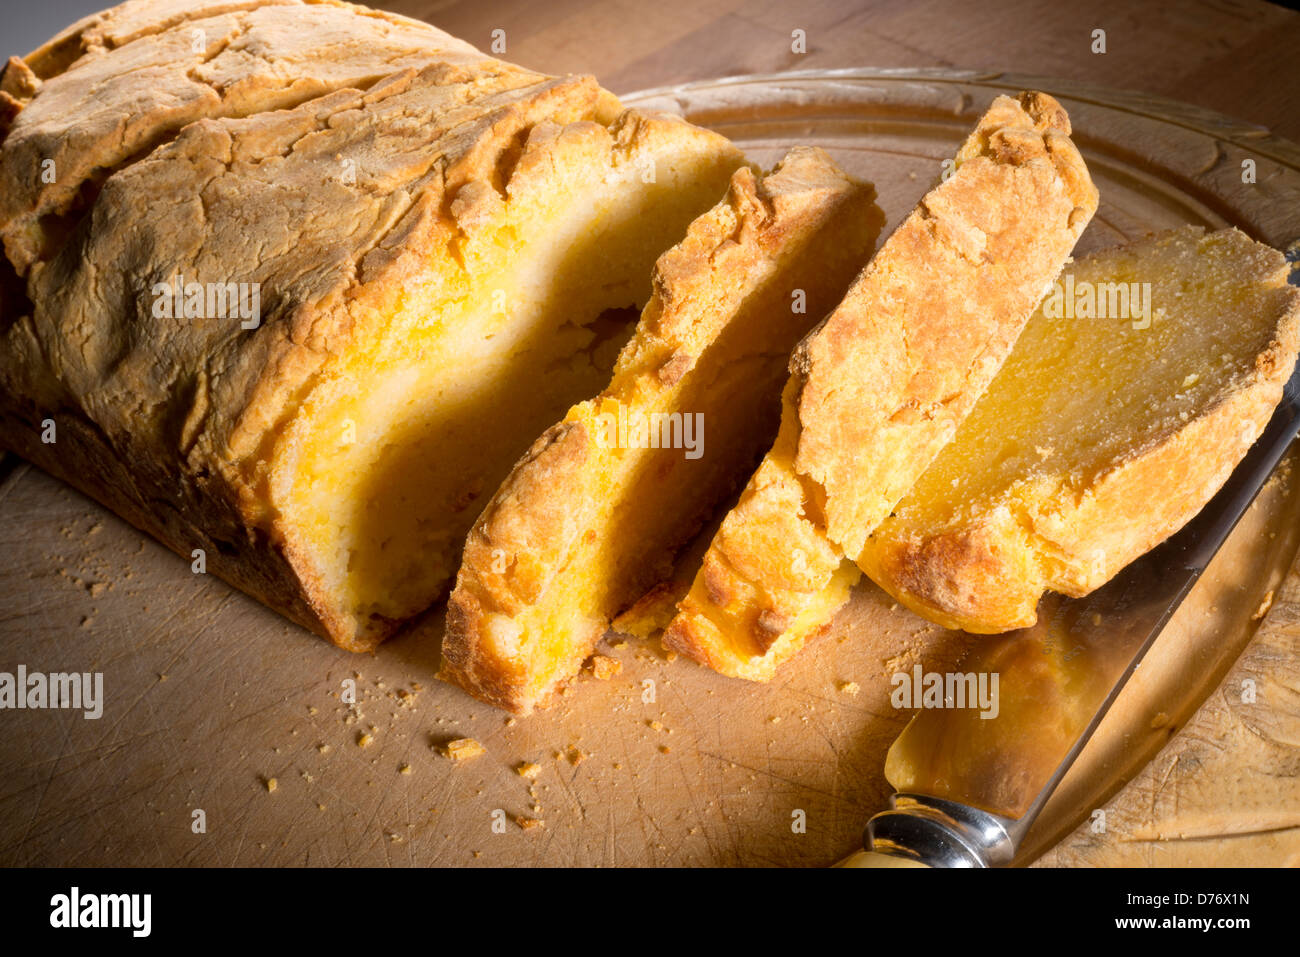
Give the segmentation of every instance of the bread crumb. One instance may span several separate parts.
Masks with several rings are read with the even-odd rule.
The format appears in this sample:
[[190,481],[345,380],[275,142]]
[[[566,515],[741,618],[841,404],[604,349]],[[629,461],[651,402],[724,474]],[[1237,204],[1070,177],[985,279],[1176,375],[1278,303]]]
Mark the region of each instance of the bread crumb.
[[883,661],[884,671],[887,674],[909,671],[915,656],[913,651],[910,649],[900,654],[891,657]]
[[317,745],[317,749],[321,754],[325,754],[329,753],[331,749],[329,745],[325,743],[321,743]]
[[670,663],[676,661],[678,656],[677,652],[672,650],[668,650],[665,654],[665,660]]
[[671,747],[666,745],[660,745],[658,750],[662,753],[666,754],[671,753]]
[[578,747],[574,746],[567,749],[566,756],[571,765],[577,766],[589,755]]
[[860,690],[860,686],[855,681],[848,681],[846,682],[841,682],[839,686],[840,691],[851,696],[856,696]]
[[398,768],[399,773],[409,775],[411,772],[411,768],[409,764],[403,763]]
[[621,662],[614,658],[600,654],[595,654],[587,662],[590,673],[598,680],[608,680],[621,672],[622,668]]
[[1165,712],[1160,712],[1155,715],[1150,724],[1151,730],[1157,730],[1166,726],[1169,722],[1169,717]]
[[664,725],[657,720],[647,720],[646,725],[651,729],[657,732],[662,732],[664,729]]
[[265,787],[268,792],[275,792],[278,787],[278,783],[277,779],[273,777],[265,778]]
[[515,769],[520,776],[530,780],[536,779],[540,773],[542,769],[541,765],[531,762],[523,761],[518,764]]
[[1263,618],[1269,611],[1274,600],[1274,592],[1271,588],[1262,599],[1261,603],[1252,616],[1252,620],[1257,621]]
[[441,746],[439,750],[447,757],[458,762],[470,760],[483,754],[487,751],[479,742],[471,738],[454,739]]
[[515,819],[518,826],[524,830],[531,830],[537,828],[541,828],[545,826],[545,822],[541,819],[528,817],[519,814]]
[[357,745],[363,748],[369,746],[373,740],[373,735],[368,732],[360,732],[357,737]]

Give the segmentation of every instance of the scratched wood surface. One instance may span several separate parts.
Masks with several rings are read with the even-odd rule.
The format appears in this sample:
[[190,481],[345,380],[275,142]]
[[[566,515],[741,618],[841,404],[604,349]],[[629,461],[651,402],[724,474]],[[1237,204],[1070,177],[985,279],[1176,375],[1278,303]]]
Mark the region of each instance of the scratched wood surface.
[[[1172,97],[1271,128],[1281,136],[1300,142],[1300,115],[1295,108],[1300,79],[1295,68],[1295,50],[1300,47],[1300,14],[1261,0],[1091,0],[1082,4],[1047,0],[800,0],[547,0],[380,0],[376,5],[431,22],[486,49],[496,29],[505,31],[506,58],[546,72],[592,72],[617,94],[680,82],[775,71],[853,67],[939,67],[1023,73]],[[1106,53],[1092,53],[1092,31],[1106,30]],[[804,30],[806,53],[792,51],[792,31]]]
[[[611,638],[606,651],[624,666],[609,682],[584,676],[546,713],[515,722],[435,681],[440,612],[369,657],[340,653],[189,565],[62,484],[9,456],[0,485],[0,669],[102,671],[106,701],[98,721],[61,711],[0,712],[0,864],[304,864],[539,865],[828,864],[852,848],[863,823],[886,799],[883,753],[908,718],[889,704],[889,675],[921,663],[928,671],[949,669],[973,639],[928,625],[865,584],[827,632],[769,686],[739,684],[663,654],[657,644]],[[1287,471],[1273,482],[1158,646],[1056,802],[1029,855],[1047,864],[1294,862],[1300,854],[1294,745],[1299,739],[1296,660],[1300,583],[1293,568],[1298,495]],[[1262,190],[1238,190],[1230,176],[1247,142],[1270,156],[1286,150],[1257,129],[1227,125],[1221,138],[1174,134],[1141,115],[1082,102],[1070,108],[1103,191],[1103,208],[1084,245],[1103,245],[1174,221],[1239,221],[1275,243],[1295,224],[1282,173],[1261,178]],[[618,5],[617,31],[587,4],[557,5],[544,17],[521,4],[499,7],[515,59],[546,69],[582,69],[543,57],[583,57],[619,91],[695,77],[721,26],[775,15],[773,6]],[[967,85],[929,82],[890,86],[915,115],[884,122],[840,87],[835,130],[804,128],[855,172],[876,180],[892,224],[918,198],[995,80]],[[766,161],[801,135],[779,127],[799,118],[759,91],[774,126],[743,130],[754,92],[700,90],[669,98],[703,112]],[[847,64],[848,36],[857,36],[868,56],[892,21],[903,44],[919,41],[906,9],[885,5],[895,19],[858,14],[831,21],[834,62],[744,60],[745,44],[721,45],[739,57],[710,72]],[[1272,49],[1264,28],[1250,32],[1238,20],[1290,30],[1274,12],[1207,6],[1237,43]],[[666,31],[614,69],[609,47],[634,41],[636,17],[652,17]],[[439,747],[463,736],[481,741],[485,754],[458,764]],[[427,18],[476,40],[456,3]],[[1265,96],[1231,112],[1259,123],[1270,108]],[[1014,42],[1027,51],[1059,40],[1060,23],[1030,39]],[[1217,60],[1206,53],[1183,66],[1208,70]],[[355,706],[340,699],[349,678],[358,687]],[[600,35],[581,32],[592,16],[605,25]],[[535,780],[516,771],[525,762],[540,766]],[[907,56],[941,59],[923,44]],[[720,19],[704,25],[692,11],[710,11]],[[1107,811],[1103,832],[1090,815]],[[678,43],[700,55],[672,54]]]

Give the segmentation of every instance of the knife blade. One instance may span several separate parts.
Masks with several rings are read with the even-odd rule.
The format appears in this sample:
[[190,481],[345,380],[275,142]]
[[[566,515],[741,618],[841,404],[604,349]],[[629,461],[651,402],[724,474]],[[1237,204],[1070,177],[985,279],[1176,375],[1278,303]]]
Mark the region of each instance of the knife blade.
[[837,865],[846,867],[910,865],[981,867],[1011,864],[1024,837],[1147,652],[1268,479],[1300,430],[1300,369],[1296,367],[1265,430],[1208,505],[1176,535],[1129,566],[1107,584],[1081,600],[1049,595],[1042,601],[1037,625],[980,642],[956,669],[960,674],[998,676],[996,718],[975,707],[921,709],[895,741],[886,758],[886,777],[895,790],[890,809],[872,817],[864,834],[864,850]]

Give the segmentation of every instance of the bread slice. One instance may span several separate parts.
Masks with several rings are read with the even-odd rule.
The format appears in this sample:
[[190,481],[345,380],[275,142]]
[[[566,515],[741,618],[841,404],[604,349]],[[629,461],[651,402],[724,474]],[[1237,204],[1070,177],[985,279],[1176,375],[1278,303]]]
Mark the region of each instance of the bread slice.
[[1211,233],[1189,226],[1129,246],[1099,252],[1066,268],[1055,292],[1032,318],[1002,370],[950,443],[885,521],[878,525],[860,558],[862,570],[902,603],[946,627],[988,634],[1033,625],[1040,596],[1048,589],[1074,597],[1087,594],[1188,522],[1217,491],[1267,423],[1300,350],[1300,291],[1287,285],[1288,265],[1281,254],[1231,229]]
[[852,564],[870,534],[949,440],[998,369],[1096,208],[1097,194],[1071,138],[1068,118],[1056,100],[1039,93],[1022,93],[1018,99],[998,97],[960,149],[952,175],[928,193],[857,278],[842,303],[794,352],[780,436],[717,534],[692,585],[663,638],[666,645],[728,675],[764,681],[814,632],[826,624],[859,576]]
[[[352,19],[329,27],[301,19],[303,56],[337,42],[357,71],[331,65],[331,83],[358,80],[284,110],[196,119],[112,167],[102,183],[87,173],[84,207],[39,193],[27,195],[17,219],[0,223],[22,266],[25,297],[0,323],[0,443],[76,485],[193,560],[347,649],[367,650],[445,593],[479,504],[541,431],[604,384],[632,320],[623,310],[648,302],[652,263],[723,193],[743,158],[724,138],[671,117],[628,111],[589,77],[548,78],[474,53],[444,53],[445,35],[428,27],[422,66],[393,69],[371,83],[386,53],[344,50],[374,22],[390,40],[405,30],[362,8],[332,7]],[[186,20],[109,48],[95,48],[40,85],[0,148],[1,167],[28,124],[58,120],[40,104],[87,69],[138,62],[136,44],[174,51],[171,34],[193,26]],[[248,88],[279,84],[294,67],[264,58],[248,67]],[[86,94],[66,106],[92,119],[108,107]],[[139,126],[167,127],[153,112],[132,118]],[[136,87],[103,83],[97,89],[129,96]],[[55,443],[43,441],[47,420],[58,429]],[[52,216],[68,218],[58,230],[45,231]],[[157,82],[173,82],[167,59]]]
[[775,400],[791,348],[816,320],[833,307],[872,248],[884,220],[871,187],[852,182],[820,149],[798,148],[761,180],[747,167],[735,173],[725,199],[691,225],[684,240],[660,257],[654,271],[654,293],[604,392],[575,406],[538,440],[502,485],[470,533],[448,612],[441,675],[483,700],[516,713],[528,713],[577,672],[617,614],[671,572],[673,556],[743,476],[775,430],[779,411]]

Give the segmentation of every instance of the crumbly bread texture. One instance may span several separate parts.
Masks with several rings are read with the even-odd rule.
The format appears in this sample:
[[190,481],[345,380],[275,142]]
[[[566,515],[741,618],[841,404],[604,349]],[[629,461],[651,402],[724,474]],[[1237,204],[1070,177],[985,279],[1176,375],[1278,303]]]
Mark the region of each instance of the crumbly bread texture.
[[1008,361],[957,434],[870,539],[860,561],[867,574],[906,606],[947,627],[991,634],[1034,624],[1040,596],[1048,589],[1075,597],[1087,594],[1188,522],[1216,492],[1267,424],[1300,350],[1300,290],[1287,285],[1288,266],[1282,254],[1231,229],[1210,233],[1188,226],[1139,243],[1098,253],[1068,267],[1058,283],[1062,296],[1048,299],[1027,325]]
[[1096,209],[1097,193],[1070,135],[1068,116],[1055,100],[1040,93],[1022,93],[1018,99],[998,97],[960,149],[951,175],[927,194],[858,277],[838,308],[794,352],[779,438],[721,527],[663,640],[666,645],[728,675],[764,681],[835,613],[860,575],[853,563],[869,535],[945,445],[990,382]]
[[873,187],[853,182],[820,149],[798,148],[761,179],[749,167],[738,170],[723,201],[692,223],[684,240],[661,257],[654,268],[654,293],[604,392],[578,405],[540,438],[503,484],[471,531],[448,611],[442,675],[477,697],[513,712],[528,713],[577,672],[615,616],[670,573],[673,557],[745,475],[777,429],[779,392],[791,348],[838,300],[872,249],[883,222]]
[[[131,3],[90,19],[32,56],[12,90],[31,89],[0,148],[6,253],[0,351],[0,443],[87,492],[176,550],[305,625],[347,649],[367,650],[445,593],[481,497],[495,487],[535,436],[606,381],[634,309],[648,302],[651,265],[724,191],[743,158],[725,139],[671,117],[626,111],[590,77],[547,77],[494,60],[426,25],[339,3]],[[35,156],[64,149],[54,159],[55,182],[43,185]],[[206,58],[190,54],[195,29],[207,38]]]

